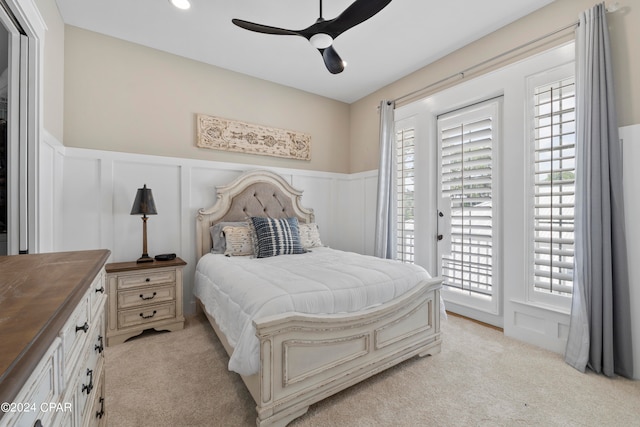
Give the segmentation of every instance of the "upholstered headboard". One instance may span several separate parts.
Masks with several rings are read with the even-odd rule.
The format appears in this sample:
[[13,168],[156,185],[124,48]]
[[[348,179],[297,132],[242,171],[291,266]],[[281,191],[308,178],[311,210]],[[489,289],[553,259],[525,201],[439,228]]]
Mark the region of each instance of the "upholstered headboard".
[[252,216],[278,218],[297,217],[300,222],[305,223],[315,222],[313,209],[303,207],[301,203],[302,191],[295,189],[282,177],[272,172],[261,170],[255,170],[244,173],[226,186],[217,187],[217,201],[210,209],[199,209],[196,222],[197,248],[197,259],[210,252],[212,245],[210,226],[223,221],[228,222],[243,221]]

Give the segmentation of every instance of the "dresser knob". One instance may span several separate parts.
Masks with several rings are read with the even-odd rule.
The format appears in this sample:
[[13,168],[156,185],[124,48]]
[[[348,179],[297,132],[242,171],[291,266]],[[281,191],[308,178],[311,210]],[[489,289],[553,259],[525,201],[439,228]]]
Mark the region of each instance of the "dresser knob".
[[85,321],[84,325],[80,326],[76,326],[75,331],[77,332],[81,330],[85,333],[87,332],[89,328],[89,324],[86,322]]
[[96,293],[104,293],[104,286],[101,287],[95,290]]

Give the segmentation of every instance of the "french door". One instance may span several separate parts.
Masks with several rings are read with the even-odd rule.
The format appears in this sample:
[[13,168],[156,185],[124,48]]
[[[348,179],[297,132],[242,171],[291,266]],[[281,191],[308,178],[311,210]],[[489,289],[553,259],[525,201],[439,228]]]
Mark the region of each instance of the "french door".
[[[438,167],[438,246],[439,274],[444,278],[443,297],[447,301],[470,310],[499,315],[500,284],[498,224],[499,207],[498,174],[498,147],[500,135],[500,124],[501,98],[497,98],[437,116]],[[470,312],[464,314],[478,316]]]

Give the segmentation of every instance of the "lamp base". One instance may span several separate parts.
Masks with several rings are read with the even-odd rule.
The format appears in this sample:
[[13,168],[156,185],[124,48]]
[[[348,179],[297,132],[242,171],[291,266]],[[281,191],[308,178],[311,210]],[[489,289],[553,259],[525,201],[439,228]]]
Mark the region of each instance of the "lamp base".
[[152,262],[155,260],[147,254],[144,254],[135,262],[140,263]]

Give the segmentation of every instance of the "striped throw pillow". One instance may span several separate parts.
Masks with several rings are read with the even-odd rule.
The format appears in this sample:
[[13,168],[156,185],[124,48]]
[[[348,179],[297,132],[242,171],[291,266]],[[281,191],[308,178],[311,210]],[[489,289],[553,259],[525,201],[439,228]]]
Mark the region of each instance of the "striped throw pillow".
[[258,258],[263,258],[287,254],[300,254],[305,252],[300,242],[298,219],[294,217],[282,219],[276,219],[260,217],[251,217],[251,221],[254,227],[256,240],[255,245],[257,251],[254,255]]

